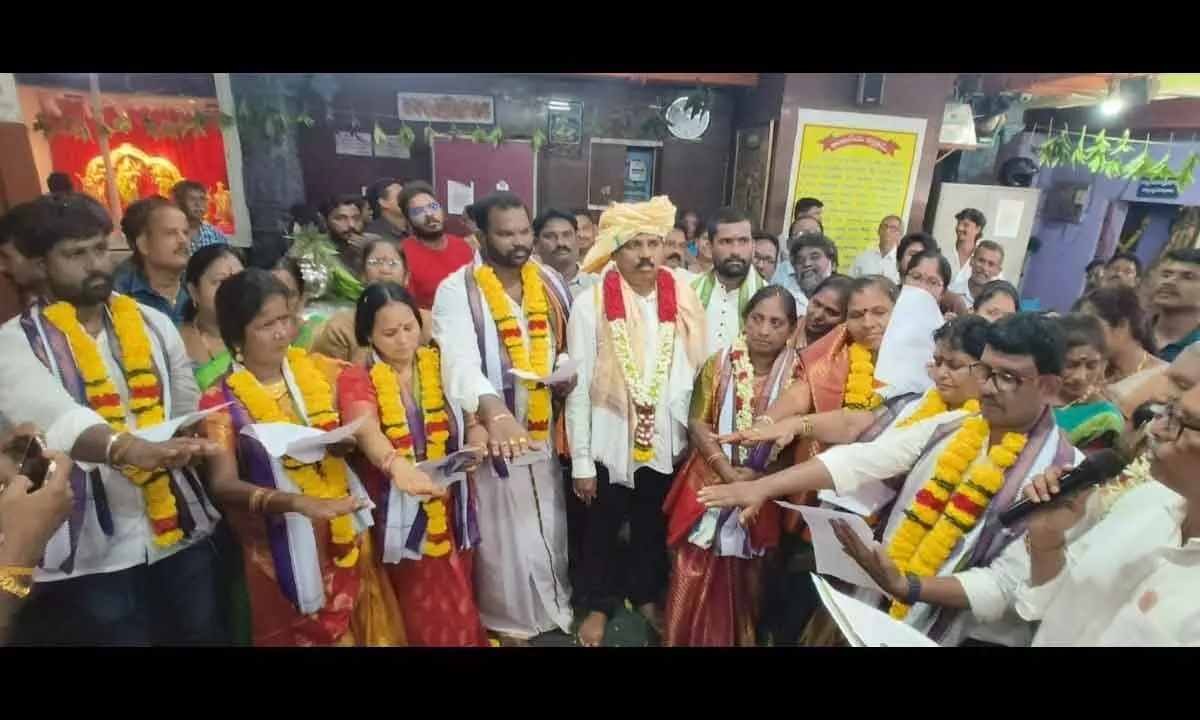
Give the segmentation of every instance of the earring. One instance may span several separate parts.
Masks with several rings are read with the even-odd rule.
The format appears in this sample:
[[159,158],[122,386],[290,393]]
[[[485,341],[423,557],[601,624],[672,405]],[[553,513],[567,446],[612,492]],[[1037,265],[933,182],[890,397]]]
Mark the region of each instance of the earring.
[[239,364],[244,364],[244,355],[240,349],[234,352],[234,360]]

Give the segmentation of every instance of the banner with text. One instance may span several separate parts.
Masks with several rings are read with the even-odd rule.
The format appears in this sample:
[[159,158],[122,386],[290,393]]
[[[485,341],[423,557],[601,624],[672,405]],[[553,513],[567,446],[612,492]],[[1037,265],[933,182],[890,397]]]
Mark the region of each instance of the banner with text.
[[800,197],[815,197],[825,205],[822,219],[826,235],[834,240],[838,248],[840,272],[847,272],[858,253],[878,242],[877,229],[886,215],[899,215],[907,226],[924,139],[926,119],[917,118],[807,110],[798,112],[798,125],[788,200],[789,226],[792,208]]

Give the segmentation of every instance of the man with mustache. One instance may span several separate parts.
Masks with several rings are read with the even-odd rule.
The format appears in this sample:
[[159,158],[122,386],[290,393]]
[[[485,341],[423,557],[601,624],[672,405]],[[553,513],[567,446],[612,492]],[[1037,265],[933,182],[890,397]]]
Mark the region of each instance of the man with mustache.
[[1010,616],[1019,585],[1028,575],[1029,557],[1018,535],[1005,532],[998,520],[998,512],[1019,499],[1021,490],[1049,466],[1075,465],[1084,458],[1056,425],[1050,404],[1061,385],[1066,342],[1057,321],[1032,313],[1021,313],[1000,319],[988,328],[984,353],[969,371],[980,382],[982,414],[953,410],[904,427],[891,428],[871,442],[837,446],[804,463],[759,480],[707,487],[699,495],[708,507],[740,507],[748,521],[768,499],[828,489],[851,499],[869,486],[887,485],[897,492],[895,502],[879,511],[882,546],[868,547],[844,523],[834,525],[842,545],[887,595],[859,587],[854,596],[885,611],[942,644],[1026,646],[1033,635],[1029,625]]
[[744,214],[734,208],[726,207],[717,211],[707,230],[708,244],[711,249],[712,268],[690,282],[705,310],[708,337],[707,354],[727,348],[741,332],[745,308],[750,298],[767,282],[752,267],[754,243],[751,224]]
[[582,271],[580,267],[580,255],[577,219],[574,215],[554,208],[550,208],[542,212],[533,220],[534,244],[537,255],[541,262],[557,271],[563,278],[573,298],[578,297],[582,292],[591,287],[598,281],[598,276],[592,273]]
[[1195,249],[1171,250],[1157,270],[1158,280],[1151,296],[1151,302],[1157,313],[1154,326],[1154,338],[1158,346],[1157,356],[1170,363],[1186,348],[1200,339],[1200,250]]
[[829,238],[819,233],[805,233],[791,239],[789,243],[789,251],[791,274],[781,283],[791,291],[796,300],[798,313],[802,315],[806,314],[810,298],[818,286],[837,269],[837,249],[835,243]]
[[[677,468],[688,447],[688,411],[695,377],[705,357],[704,313],[692,288],[661,263],[676,211],[667,197],[661,195],[646,203],[614,204],[601,216],[597,238],[585,261],[585,269],[602,271],[600,283],[577,298],[568,327],[570,357],[579,363],[579,381],[567,400],[567,422],[575,495],[589,507],[581,563],[581,601],[588,613],[579,629],[580,644],[598,647],[604,639],[606,624],[626,595],[656,632],[661,633],[660,600],[667,583],[666,520],[661,509]],[[624,522],[629,522],[630,550],[625,558],[618,551],[618,535]],[[619,580],[628,577],[628,588]]]
[[[34,577],[39,587],[15,624],[16,643],[126,645],[219,643],[225,640],[216,600],[214,549],[209,539],[219,517],[194,473],[167,468],[184,466],[192,456],[216,450],[208,441],[179,441],[165,452],[131,435],[196,410],[199,393],[180,333],[163,313],[114,292],[108,238],[113,226],[102,206],[85,194],[40,197],[31,203],[26,228],[15,239],[22,254],[36,264],[46,279],[42,298],[0,329],[3,363],[24,362],[41,366],[21,383],[38,389],[38,408],[5,400],[4,412],[15,422],[44,422],[43,402],[59,407],[58,395],[65,390],[80,408],[93,410],[104,421],[97,427],[83,418],[72,421],[76,432],[46,422],[49,449],[69,449],[76,460],[101,464],[74,466],[70,482],[77,503],[67,521],[50,541]],[[150,252],[146,231],[129,226],[141,251]],[[160,198],[153,205],[166,215],[180,212]],[[186,239],[185,224],[171,235]]]
[[342,263],[348,268],[362,268],[362,250],[365,243],[363,236],[365,222],[359,203],[362,199],[359,195],[343,194],[331,198],[322,205],[319,212],[325,223],[327,233],[337,249]]
[[140,303],[164,314],[178,326],[184,323],[184,315],[191,302],[183,277],[191,252],[192,240],[189,234],[188,216],[174,204],[159,195],[138,200],[127,208],[121,222],[121,228],[132,252],[131,261],[114,283],[116,292],[132,297]]
[[[476,468],[479,542],[474,575],[479,609],[484,626],[512,644],[527,644],[530,639],[556,628],[568,633],[572,622],[571,594],[567,571],[567,539],[563,479],[558,457],[568,453],[559,402],[574,387],[574,378],[552,387],[513,375],[512,369],[537,378],[548,378],[567,350],[566,331],[571,297],[558,274],[532,260],[534,239],[528,210],[519,195],[500,191],[476,203],[474,215],[481,234],[481,258],[451,272],[437,288],[432,310],[433,334],[441,350],[444,394],[466,412],[475,414],[488,431],[491,460]],[[429,221],[441,208],[409,213],[410,222],[431,233]],[[409,198],[407,208],[432,208],[432,195]]]
[[[424,182],[417,181],[406,184],[399,198],[400,207],[407,219],[411,234],[401,244],[410,272],[407,288],[421,309],[431,309],[440,283],[453,272],[472,262],[476,253],[463,238],[445,232],[445,210],[436,197],[433,187]],[[476,222],[482,227],[480,206],[476,204],[473,211]]]

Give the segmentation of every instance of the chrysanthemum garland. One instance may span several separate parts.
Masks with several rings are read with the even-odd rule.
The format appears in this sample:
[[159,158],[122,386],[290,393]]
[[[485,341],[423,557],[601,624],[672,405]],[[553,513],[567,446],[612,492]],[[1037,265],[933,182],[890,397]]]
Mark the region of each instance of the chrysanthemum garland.
[[845,387],[843,405],[845,409],[873,410],[883,404],[883,398],[875,390],[875,365],[871,351],[862,344],[856,342],[851,344],[849,348],[850,370]]

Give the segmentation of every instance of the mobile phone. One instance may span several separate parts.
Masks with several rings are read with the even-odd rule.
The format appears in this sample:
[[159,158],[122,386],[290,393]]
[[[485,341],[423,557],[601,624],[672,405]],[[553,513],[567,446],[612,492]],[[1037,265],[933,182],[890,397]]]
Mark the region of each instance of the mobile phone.
[[45,450],[40,439],[35,435],[19,435],[10,440],[4,448],[4,452],[13,463],[19,475],[23,475],[29,479],[32,485],[31,491],[40,489],[44,483],[49,470],[49,463],[45,455]]

